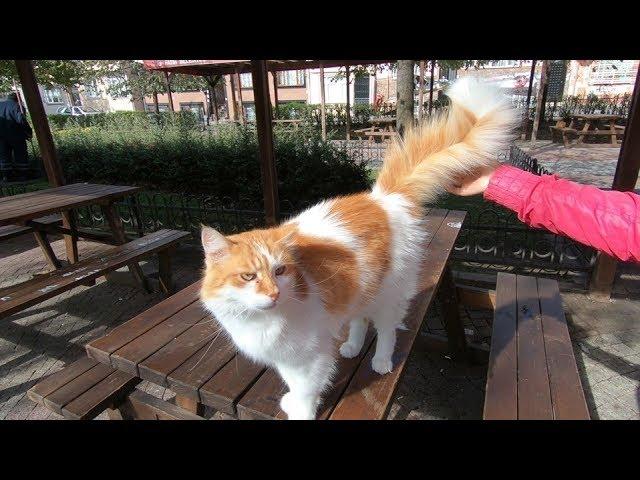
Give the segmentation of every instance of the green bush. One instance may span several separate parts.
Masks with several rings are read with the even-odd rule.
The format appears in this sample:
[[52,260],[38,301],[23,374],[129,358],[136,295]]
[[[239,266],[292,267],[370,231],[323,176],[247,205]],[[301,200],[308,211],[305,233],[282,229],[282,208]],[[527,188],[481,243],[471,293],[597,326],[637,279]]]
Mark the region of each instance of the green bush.
[[[210,195],[219,198],[227,197],[236,200],[248,200],[251,205],[262,206],[261,179],[255,128],[250,126],[220,125],[213,131],[204,132],[193,128],[186,117],[181,120],[171,119],[170,124],[153,123],[133,128],[112,128],[102,125],[68,127],[54,132],[58,154],[68,180],[137,185],[156,190]],[[359,191],[368,187],[370,183],[366,168],[351,161],[346,153],[321,140],[316,132],[306,129],[297,133],[286,129],[275,129],[275,145],[280,199],[297,206],[331,196]]]

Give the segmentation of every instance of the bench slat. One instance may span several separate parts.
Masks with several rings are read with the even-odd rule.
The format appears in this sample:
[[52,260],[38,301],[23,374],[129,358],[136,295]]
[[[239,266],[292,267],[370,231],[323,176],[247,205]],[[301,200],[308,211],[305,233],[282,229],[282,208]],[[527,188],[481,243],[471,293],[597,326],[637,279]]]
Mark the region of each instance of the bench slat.
[[86,350],[89,357],[94,358],[102,363],[110,363],[110,355],[117,350],[181,310],[198,300],[202,281],[198,281],[150,308],[123,324],[115,328],[104,336],[91,342],[86,345]]
[[507,273],[499,272],[497,278],[496,301],[491,340],[491,347],[487,373],[485,401],[483,419],[518,419],[518,375],[516,342],[517,330],[516,275]]
[[167,375],[177,368],[198,351],[206,344],[210,344],[218,332],[219,326],[209,320],[203,311],[203,318],[198,322],[160,349],[143,361],[138,364],[140,377],[162,386],[168,386]]
[[[0,240],[5,240],[28,233],[32,232],[33,228],[28,226],[18,225],[8,225],[0,227]],[[47,225],[56,224],[61,222],[61,216],[56,214],[36,219],[34,220],[40,223]]]
[[540,301],[542,324],[553,408],[554,418],[558,420],[579,419],[586,419],[590,418],[581,383],[567,326],[557,281],[543,278],[537,278]]
[[158,398],[140,390],[136,390],[129,395],[119,407],[125,418],[132,418],[150,420],[203,420],[203,418],[188,411],[178,406]]
[[553,419],[550,390],[541,320],[536,277],[516,276],[516,290],[518,310],[517,341],[518,363],[518,419]]
[[[236,347],[231,343],[226,335],[220,334],[218,337],[207,342],[195,353],[181,365],[170,373],[167,378],[168,383],[171,389],[176,393],[201,402],[199,391],[200,387],[208,381],[233,358],[236,352]],[[217,329],[221,328],[219,325],[215,324]]]
[[95,366],[98,362],[85,356],[72,364],[67,366],[61,370],[48,376],[43,379],[30,389],[28,390],[27,395],[33,402],[44,405],[44,398],[49,395]]
[[9,287],[9,292],[0,290],[0,319],[61,293],[119,268],[146,255],[154,253],[180,241],[187,237],[190,233],[171,230],[163,230],[122,245],[113,248],[106,252],[76,263],[64,269],[58,270],[26,282],[18,286]]
[[241,396],[256,382],[265,370],[265,367],[249,360],[245,356],[238,353],[208,381],[201,387],[199,393],[203,403],[223,412],[232,415],[236,415],[236,405]]
[[113,371],[110,375],[70,402],[62,408],[62,413],[65,418],[77,420],[88,419],[94,418],[109,406],[120,400],[136,386],[142,380],[139,378],[120,371]]
[[438,287],[442,272],[450,255],[452,242],[458,234],[466,213],[458,211],[446,211],[435,209],[430,212],[428,230],[432,232],[423,262],[423,276],[420,280],[421,290],[412,301],[404,321],[408,330],[397,330],[397,339],[393,357],[393,371],[384,375],[380,375],[372,370],[371,362],[375,352],[375,345],[371,345],[367,353],[360,364],[338,404],[329,418],[333,420],[340,419],[384,419],[388,413],[393,396],[404,371],[404,367],[427,310]]
[[56,413],[62,415],[62,408],[114,372],[114,369],[106,365],[101,364],[97,364],[79,376],[64,385],[44,398],[44,405]]
[[144,360],[160,349],[174,338],[181,334],[193,325],[203,319],[206,315],[200,302],[194,302],[178,313],[170,317],[146,332],[144,336],[138,337],[114,352],[111,356],[111,363],[114,367],[127,372],[133,375],[140,375],[138,368],[138,363]]

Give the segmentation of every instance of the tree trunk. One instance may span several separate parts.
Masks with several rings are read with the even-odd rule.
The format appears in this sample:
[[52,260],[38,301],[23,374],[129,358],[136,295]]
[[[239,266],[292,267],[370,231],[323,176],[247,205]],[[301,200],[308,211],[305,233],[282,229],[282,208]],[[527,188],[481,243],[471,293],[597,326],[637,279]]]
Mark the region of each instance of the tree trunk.
[[158,94],[157,90],[155,90],[153,91],[153,95],[154,109],[156,114],[160,114],[158,98]]
[[432,111],[433,103],[433,99],[434,77],[434,71],[436,60],[431,60],[430,78],[430,82],[429,103],[429,115],[431,115]]
[[168,99],[168,100],[170,111],[175,112],[171,89],[171,85],[170,80],[169,73],[165,71],[164,73],[165,75],[165,80]]
[[413,127],[414,123],[414,61],[410,60],[398,60],[397,77],[397,131],[402,136]]
[[349,66],[346,66],[346,139],[350,141],[350,101],[349,82],[350,70]]

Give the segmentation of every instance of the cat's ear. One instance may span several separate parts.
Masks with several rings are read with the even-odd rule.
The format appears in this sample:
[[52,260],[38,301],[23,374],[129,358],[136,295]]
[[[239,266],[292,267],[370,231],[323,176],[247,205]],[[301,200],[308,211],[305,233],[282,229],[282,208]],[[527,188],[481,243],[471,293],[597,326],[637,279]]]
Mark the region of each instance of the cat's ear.
[[203,248],[206,256],[216,259],[221,259],[228,254],[231,243],[225,236],[213,228],[202,225],[201,230],[201,239]]

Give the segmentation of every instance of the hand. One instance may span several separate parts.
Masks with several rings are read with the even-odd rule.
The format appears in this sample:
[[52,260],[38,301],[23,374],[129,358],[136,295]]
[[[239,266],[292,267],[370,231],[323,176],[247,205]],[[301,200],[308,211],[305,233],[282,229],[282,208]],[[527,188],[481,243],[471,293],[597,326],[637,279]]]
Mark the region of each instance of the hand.
[[476,173],[464,176],[457,179],[452,187],[446,189],[448,192],[454,194],[462,196],[469,196],[483,193],[488,186],[494,170],[494,168],[489,168]]

